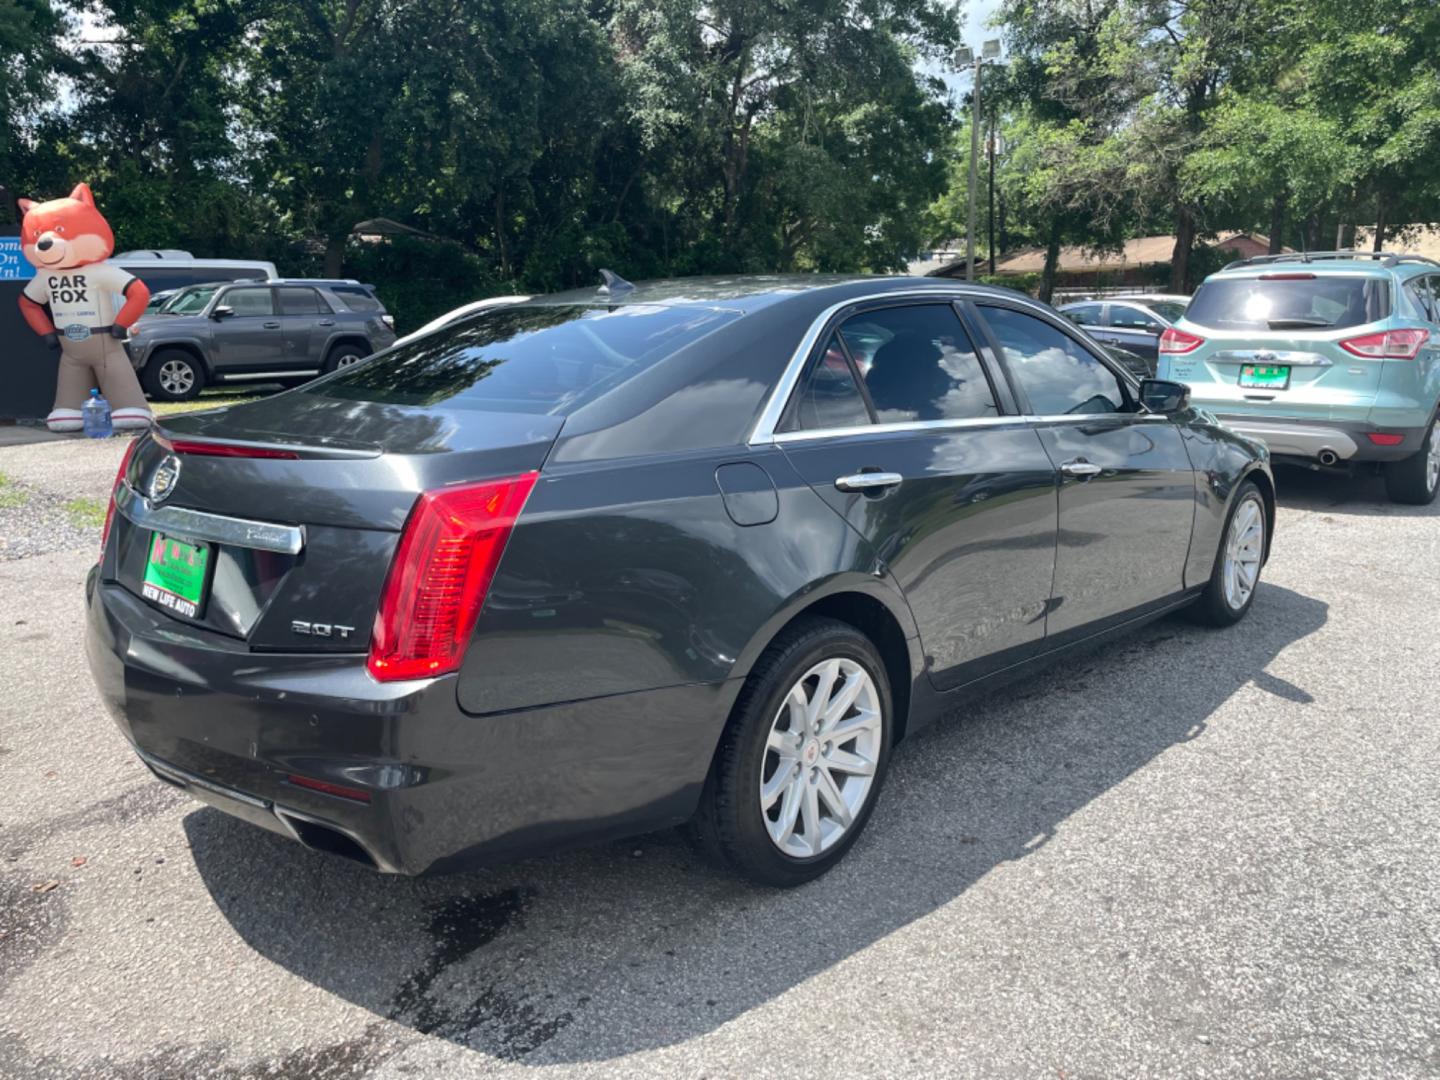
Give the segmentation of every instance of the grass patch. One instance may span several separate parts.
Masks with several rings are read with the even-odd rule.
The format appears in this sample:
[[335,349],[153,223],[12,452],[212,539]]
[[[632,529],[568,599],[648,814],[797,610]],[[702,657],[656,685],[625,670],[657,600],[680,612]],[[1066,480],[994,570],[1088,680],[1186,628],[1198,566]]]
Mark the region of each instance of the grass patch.
[[100,529],[105,521],[107,504],[95,497],[81,497],[67,501],[64,505],[64,510],[76,526]]
[[212,391],[202,391],[198,397],[190,401],[172,402],[151,401],[150,404],[153,412],[158,416],[172,415],[217,408],[239,404],[268,396],[278,390],[278,386],[263,384],[261,388],[249,388],[239,391],[226,387],[218,388]]
[[0,473],[0,509],[11,509],[21,507],[25,505],[29,497],[27,492],[17,486],[14,481]]

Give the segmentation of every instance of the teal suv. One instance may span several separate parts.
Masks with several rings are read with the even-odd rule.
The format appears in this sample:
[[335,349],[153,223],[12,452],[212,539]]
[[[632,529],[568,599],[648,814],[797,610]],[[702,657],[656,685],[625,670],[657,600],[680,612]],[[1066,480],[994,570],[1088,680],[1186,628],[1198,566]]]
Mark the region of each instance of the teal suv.
[[1160,338],[1157,378],[1189,384],[1193,401],[1235,431],[1267,443],[1274,459],[1332,468],[1373,461],[1383,469],[1389,496],[1398,503],[1427,504],[1434,500],[1440,478],[1440,439],[1435,430],[1440,399],[1440,262],[1418,256],[1382,253],[1334,252],[1261,256],[1233,263],[1204,281],[1182,318]]

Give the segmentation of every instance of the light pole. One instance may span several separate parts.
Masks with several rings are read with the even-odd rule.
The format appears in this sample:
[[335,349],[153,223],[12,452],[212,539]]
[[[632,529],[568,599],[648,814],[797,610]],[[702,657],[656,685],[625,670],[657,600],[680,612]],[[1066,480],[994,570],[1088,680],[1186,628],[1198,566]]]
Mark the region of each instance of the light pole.
[[969,46],[958,49],[955,57],[956,67],[962,67],[974,64],[973,111],[969,167],[966,277],[967,281],[974,281],[975,258],[976,194],[979,150],[979,130],[982,122],[981,99],[982,71],[985,60],[994,60],[999,57],[1001,44],[997,38],[983,42],[979,56]]

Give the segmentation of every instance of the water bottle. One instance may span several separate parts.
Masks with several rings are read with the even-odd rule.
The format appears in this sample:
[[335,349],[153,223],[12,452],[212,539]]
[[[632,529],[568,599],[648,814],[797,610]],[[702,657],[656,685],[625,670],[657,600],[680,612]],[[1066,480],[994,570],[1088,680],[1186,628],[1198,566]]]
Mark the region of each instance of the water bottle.
[[108,401],[102,396],[97,388],[92,388],[88,399],[82,407],[83,429],[86,436],[92,438],[105,438],[110,436],[113,430],[112,426],[111,411]]

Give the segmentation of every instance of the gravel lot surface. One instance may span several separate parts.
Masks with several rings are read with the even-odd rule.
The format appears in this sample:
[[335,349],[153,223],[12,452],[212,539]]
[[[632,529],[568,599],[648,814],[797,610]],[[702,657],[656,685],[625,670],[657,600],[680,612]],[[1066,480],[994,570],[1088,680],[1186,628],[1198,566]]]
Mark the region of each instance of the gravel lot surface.
[[[95,698],[80,650],[82,580],[93,558],[94,533],[0,564],[0,646],[8,668],[0,708],[0,1074],[13,1077],[286,1078],[525,1076],[790,1077],[828,1075],[1430,1077],[1440,1074],[1440,742],[1433,696],[1440,625],[1440,511],[1387,506],[1378,483],[1285,472],[1277,547],[1250,619],[1227,633],[1166,621],[991,699],[976,701],[900,748],[868,833],[835,873],[793,893],[753,889],[706,869],[672,833],[466,875],[420,881],[386,878],[308,851],[215,812],[154,781],[131,755]],[[105,497],[121,444],[66,442],[0,450],[0,471],[34,492]]]

